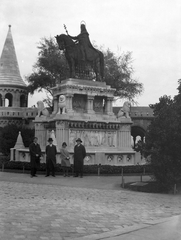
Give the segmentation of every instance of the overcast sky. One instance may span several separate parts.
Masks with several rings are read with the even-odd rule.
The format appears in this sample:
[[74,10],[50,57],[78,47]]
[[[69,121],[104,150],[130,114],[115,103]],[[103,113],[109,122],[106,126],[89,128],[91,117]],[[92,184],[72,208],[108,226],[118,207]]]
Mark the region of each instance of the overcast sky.
[[[70,35],[78,35],[80,31],[80,22],[84,19],[91,41],[95,41],[98,46],[103,45],[107,48],[116,53],[132,51],[133,65],[135,71],[134,77],[144,85],[144,91],[142,95],[136,99],[138,106],[146,106],[150,104],[158,102],[160,97],[166,94],[172,97],[177,94],[178,81],[181,77],[181,0],[75,0],[18,0],[14,1],[10,0],[0,0],[0,55],[9,29],[7,25],[12,24],[12,33],[22,78],[32,73],[32,66],[36,62],[38,55],[37,45],[42,37],[48,37],[58,35],[65,32],[62,24],[66,24],[68,31]],[[37,94],[29,98],[29,106],[33,105],[44,96]]]

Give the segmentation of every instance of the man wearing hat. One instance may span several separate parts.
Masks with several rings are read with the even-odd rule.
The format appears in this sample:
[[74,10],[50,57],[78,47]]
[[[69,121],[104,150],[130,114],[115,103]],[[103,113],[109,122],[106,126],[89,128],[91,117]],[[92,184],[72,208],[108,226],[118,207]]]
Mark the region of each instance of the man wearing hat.
[[83,176],[83,169],[84,159],[86,155],[86,151],[85,148],[82,144],[82,141],[79,137],[76,141],[77,144],[75,145],[74,150],[74,175],[75,173],[74,177],[78,177],[80,175],[81,179]]
[[55,177],[55,172],[56,158],[57,150],[55,145],[53,145],[53,139],[51,138],[48,139],[49,145],[46,146],[46,152],[45,150],[46,156],[46,176],[47,178],[50,174],[50,172],[52,172],[52,176]]
[[37,167],[39,167],[41,154],[41,149],[39,144],[38,143],[38,139],[39,138],[35,137],[34,136],[33,143],[31,143],[29,147],[30,155],[31,171],[31,178],[33,177],[37,177],[36,173],[37,171]]

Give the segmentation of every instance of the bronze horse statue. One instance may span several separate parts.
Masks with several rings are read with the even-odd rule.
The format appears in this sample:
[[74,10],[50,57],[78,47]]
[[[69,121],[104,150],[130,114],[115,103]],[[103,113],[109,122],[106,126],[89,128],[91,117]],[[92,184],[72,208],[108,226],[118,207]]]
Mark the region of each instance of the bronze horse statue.
[[[60,51],[61,50],[65,50],[65,56],[68,62],[69,67],[70,71],[70,77],[75,78],[76,74],[76,66],[82,65],[86,64],[82,61],[81,56],[81,51],[79,43],[75,43],[70,37],[64,34],[60,34],[62,35],[58,35],[55,37],[59,46]],[[94,48],[89,48],[87,49],[86,50],[86,57],[85,61],[93,70],[96,76],[96,81],[104,81],[104,57],[102,52]]]

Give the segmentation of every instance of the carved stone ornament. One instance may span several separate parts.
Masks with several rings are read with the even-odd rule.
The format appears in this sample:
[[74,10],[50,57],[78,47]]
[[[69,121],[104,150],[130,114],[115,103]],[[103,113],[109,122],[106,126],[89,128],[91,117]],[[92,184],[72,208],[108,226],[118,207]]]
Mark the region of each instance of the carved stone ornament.
[[132,156],[129,154],[127,156],[127,160],[128,162],[131,161]]
[[121,107],[117,115],[118,118],[123,117],[130,118],[130,114],[131,104],[129,101],[125,101],[127,102],[124,102],[122,109]]
[[123,155],[118,155],[117,158],[118,162],[122,162],[123,160]]
[[60,95],[59,97],[58,108],[59,106],[58,114],[65,114],[66,112],[66,96],[64,95]]
[[117,136],[116,132],[109,131],[111,132],[92,130],[70,130],[69,137],[69,145],[74,147],[75,141],[79,136],[82,139],[83,143],[86,147],[116,147],[116,142]]
[[87,162],[89,162],[91,160],[91,156],[89,155],[88,155],[83,159]]
[[109,155],[108,154],[107,159],[109,162],[113,161],[114,156],[113,155]]
[[38,113],[37,117],[46,116],[46,117],[50,116],[49,112],[44,106],[44,105],[43,101],[38,101],[37,103]]

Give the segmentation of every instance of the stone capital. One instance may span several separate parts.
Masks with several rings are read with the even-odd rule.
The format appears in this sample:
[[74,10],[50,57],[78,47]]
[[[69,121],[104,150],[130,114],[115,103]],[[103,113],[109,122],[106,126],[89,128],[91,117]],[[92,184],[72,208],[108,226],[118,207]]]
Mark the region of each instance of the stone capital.
[[87,94],[87,99],[90,100],[94,100],[94,96],[88,95]]

